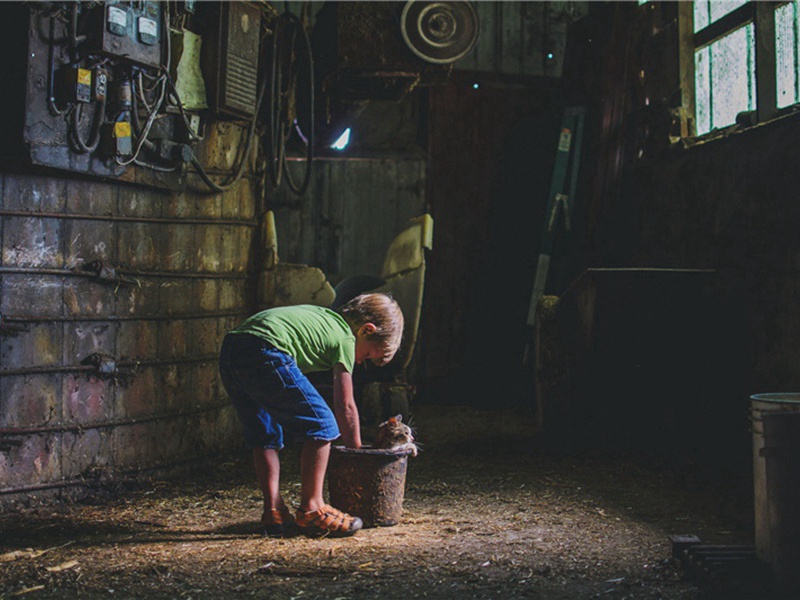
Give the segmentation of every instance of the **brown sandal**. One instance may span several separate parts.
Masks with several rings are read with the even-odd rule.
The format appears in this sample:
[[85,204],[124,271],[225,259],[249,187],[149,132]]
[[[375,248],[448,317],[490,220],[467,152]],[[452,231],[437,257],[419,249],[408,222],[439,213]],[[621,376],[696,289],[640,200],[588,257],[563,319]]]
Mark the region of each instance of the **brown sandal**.
[[264,535],[271,537],[279,537],[291,532],[295,525],[294,520],[288,510],[269,509],[264,511],[261,520],[261,525]]
[[352,535],[362,528],[363,524],[361,519],[345,513],[326,504],[314,511],[305,512],[301,510],[297,510],[295,521],[300,530],[307,535],[316,536],[344,537]]

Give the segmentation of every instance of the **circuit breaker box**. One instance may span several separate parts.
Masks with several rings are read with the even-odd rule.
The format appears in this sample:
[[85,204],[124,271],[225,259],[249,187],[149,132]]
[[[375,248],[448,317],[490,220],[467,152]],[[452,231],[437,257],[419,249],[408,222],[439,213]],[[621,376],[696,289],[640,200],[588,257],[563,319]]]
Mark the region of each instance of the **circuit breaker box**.
[[219,28],[216,33],[216,40],[206,46],[205,58],[206,78],[211,84],[210,100],[214,111],[240,117],[251,118],[255,113],[257,99],[261,28],[261,10],[256,4],[247,2],[220,2],[219,7]]

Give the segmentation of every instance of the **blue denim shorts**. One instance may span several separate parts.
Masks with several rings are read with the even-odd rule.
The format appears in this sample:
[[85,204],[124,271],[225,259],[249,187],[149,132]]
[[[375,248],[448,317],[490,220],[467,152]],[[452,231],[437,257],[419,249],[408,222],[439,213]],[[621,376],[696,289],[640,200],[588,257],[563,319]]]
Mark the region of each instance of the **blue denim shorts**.
[[284,446],[283,428],[299,437],[328,441],[338,438],[340,434],[333,412],[319,393],[300,370],[293,357],[259,338],[248,334],[228,334],[223,341],[219,362],[219,369],[223,384],[235,407],[244,430],[245,443],[251,448],[280,449]]

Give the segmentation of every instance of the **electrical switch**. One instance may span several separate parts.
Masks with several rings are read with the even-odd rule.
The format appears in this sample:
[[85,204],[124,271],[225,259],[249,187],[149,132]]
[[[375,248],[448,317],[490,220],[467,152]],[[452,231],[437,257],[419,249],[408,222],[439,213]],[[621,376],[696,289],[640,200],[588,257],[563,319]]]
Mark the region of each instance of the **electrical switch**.
[[101,68],[96,68],[93,74],[93,99],[97,101],[105,101],[107,97],[108,81],[108,72]]
[[92,101],[92,71],[88,69],[73,67],[66,67],[61,70],[60,77],[61,83],[60,96],[63,101],[68,103],[77,102],[88,103]]

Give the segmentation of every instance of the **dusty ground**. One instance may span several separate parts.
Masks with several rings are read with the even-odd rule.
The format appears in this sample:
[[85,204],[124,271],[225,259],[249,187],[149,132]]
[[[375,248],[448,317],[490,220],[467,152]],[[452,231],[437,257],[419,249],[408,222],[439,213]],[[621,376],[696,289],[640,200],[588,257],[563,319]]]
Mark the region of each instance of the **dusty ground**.
[[[680,599],[706,597],[709,591],[682,577],[681,566],[671,559],[670,534],[693,533],[708,542],[753,544],[747,492],[693,469],[676,469],[643,457],[590,455],[557,455],[537,448],[528,416],[512,412],[478,412],[467,408],[421,406],[413,418],[425,451],[409,461],[404,520],[395,527],[363,530],[350,539],[266,539],[253,532],[260,513],[258,494],[244,453],[209,466],[203,476],[174,482],[149,482],[70,506],[31,507],[0,515],[0,598],[216,598],[259,597],[281,599],[431,598]],[[295,448],[285,450],[284,493],[288,500],[297,501],[297,464]]]

